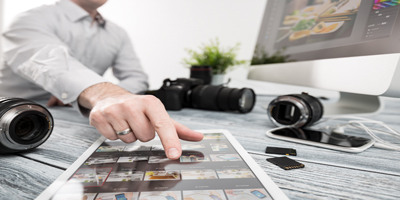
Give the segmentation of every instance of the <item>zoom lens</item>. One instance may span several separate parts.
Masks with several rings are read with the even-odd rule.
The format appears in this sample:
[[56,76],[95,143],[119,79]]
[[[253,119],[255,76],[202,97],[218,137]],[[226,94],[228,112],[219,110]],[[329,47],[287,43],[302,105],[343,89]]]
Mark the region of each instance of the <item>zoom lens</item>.
[[246,88],[241,89],[229,88],[221,86],[201,85],[194,88],[190,94],[191,96],[192,107],[202,109],[214,110],[227,111],[238,111],[242,113],[246,113],[251,111],[254,106],[256,98],[254,91],[252,89]]
[[0,153],[12,153],[32,149],[40,145],[48,139],[53,129],[53,118],[46,108],[40,105],[28,100],[17,98],[0,98]]

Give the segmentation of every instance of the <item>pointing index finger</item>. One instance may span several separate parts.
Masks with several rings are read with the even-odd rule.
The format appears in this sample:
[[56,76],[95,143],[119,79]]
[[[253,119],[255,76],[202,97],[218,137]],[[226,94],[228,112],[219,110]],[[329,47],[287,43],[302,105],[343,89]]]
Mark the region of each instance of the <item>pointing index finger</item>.
[[179,139],[174,125],[171,118],[170,118],[163,105],[156,97],[150,96],[145,96],[146,100],[145,108],[144,113],[148,118],[158,134],[163,145],[166,154],[168,158],[173,159],[178,159],[181,155],[181,147]]

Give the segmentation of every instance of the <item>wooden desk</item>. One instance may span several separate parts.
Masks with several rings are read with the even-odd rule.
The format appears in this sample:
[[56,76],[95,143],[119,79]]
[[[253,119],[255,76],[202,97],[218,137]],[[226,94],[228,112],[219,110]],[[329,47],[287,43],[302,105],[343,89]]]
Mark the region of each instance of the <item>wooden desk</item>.
[[[371,148],[362,153],[354,154],[325,149],[282,141],[269,138],[265,135],[266,130],[273,128],[273,124],[269,121],[263,106],[268,104],[273,97],[258,97],[257,103],[253,111],[248,114],[241,114],[188,109],[169,113],[172,118],[193,129],[228,129],[252,156],[256,161],[284,192],[291,199],[400,199],[400,152],[375,148]],[[88,120],[79,116],[71,108],[59,107],[50,109],[55,119],[55,128],[51,137],[45,144],[32,151],[15,155],[0,156],[0,199],[34,199],[83,153],[100,135],[94,128],[88,125]],[[305,164],[306,168],[286,171],[266,161],[267,158],[276,156],[263,154],[266,146],[272,146],[293,148],[297,150],[298,156],[293,158]],[[386,106],[383,112],[369,118],[383,121],[396,130],[400,130],[400,100],[384,98]],[[345,133],[358,136],[369,137],[365,132],[349,130]],[[327,123],[332,125],[346,122],[340,119]],[[390,137],[382,136],[384,138],[390,139]]]

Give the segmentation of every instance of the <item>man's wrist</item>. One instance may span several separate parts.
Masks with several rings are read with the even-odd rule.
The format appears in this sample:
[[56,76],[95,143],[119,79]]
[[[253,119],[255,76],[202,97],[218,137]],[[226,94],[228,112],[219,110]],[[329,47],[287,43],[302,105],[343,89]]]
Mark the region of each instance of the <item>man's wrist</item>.
[[83,107],[88,109],[92,109],[98,102],[107,98],[111,98],[117,96],[129,94],[131,93],[118,86],[114,84],[107,82],[102,82],[104,83],[99,83],[91,86],[86,89],[79,95],[78,100],[78,104]]

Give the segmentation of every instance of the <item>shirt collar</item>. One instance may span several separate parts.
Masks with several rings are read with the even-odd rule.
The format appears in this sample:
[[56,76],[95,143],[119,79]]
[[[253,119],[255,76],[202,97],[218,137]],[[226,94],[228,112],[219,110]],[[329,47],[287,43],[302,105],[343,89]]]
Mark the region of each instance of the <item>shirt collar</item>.
[[83,18],[88,16],[90,17],[89,13],[79,6],[73,2],[69,0],[60,0],[58,3],[61,8],[61,9],[68,17],[71,21],[75,22]]

